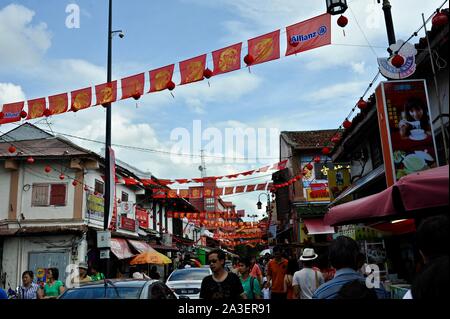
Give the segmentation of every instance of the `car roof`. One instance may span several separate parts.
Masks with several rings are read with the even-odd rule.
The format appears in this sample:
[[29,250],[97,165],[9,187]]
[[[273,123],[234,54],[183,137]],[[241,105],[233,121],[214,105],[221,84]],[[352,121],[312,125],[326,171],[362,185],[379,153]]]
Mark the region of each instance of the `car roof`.
[[178,269],[175,270],[171,273],[180,272],[185,272],[200,271],[204,271],[206,269],[211,269],[208,267],[209,268],[203,267],[190,267],[192,268]]
[[[152,284],[155,282],[162,282],[157,280],[135,279],[131,278],[129,279],[108,279],[107,281],[115,285],[117,287],[142,287],[147,284],[147,283]],[[80,288],[104,287],[105,283],[104,279],[98,281],[88,282],[80,284]],[[110,284],[107,286],[112,287],[112,285]]]

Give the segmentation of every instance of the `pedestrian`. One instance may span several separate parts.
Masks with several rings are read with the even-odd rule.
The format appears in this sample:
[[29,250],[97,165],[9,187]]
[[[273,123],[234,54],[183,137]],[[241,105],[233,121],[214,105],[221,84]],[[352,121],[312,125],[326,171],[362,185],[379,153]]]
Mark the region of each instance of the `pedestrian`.
[[232,262],[232,267],[230,271],[235,274],[238,275],[239,275],[239,264],[238,266],[240,259],[239,257],[233,257]]
[[18,298],[21,299],[37,299],[37,294],[39,289],[39,285],[33,282],[34,276],[33,272],[28,270],[23,272],[22,277],[22,286],[19,287],[19,293]]
[[245,293],[248,299],[261,299],[261,290],[258,279],[250,275],[251,260],[248,258],[241,258],[238,264],[238,268],[239,270],[241,283],[243,287]]
[[250,271],[250,275],[257,279],[259,284],[260,284],[260,288],[262,285],[262,279],[263,277],[262,272],[259,266],[256,261],[256,257],[252,257],[250,261],[251,262]]
[[142,270],[137,267],[134,267],[130,269],[130,273],[132,273],[132,278],[135,279],[150,279],[150,277],[146,275]]
[[[320,286],[313,294],[313,299],[335,299],[337,296],[341,288],[347,283],[356,280],[360,280],[364,285],[365,281],[364,276],[357,271],[357,256],[360,251],[357,242],[348,236],[338,236],[331,244],[329,248],[329,257],[331,265],[336,269],[336,272],[334,278]],[[386,292],[381,285],[375,289],[378,299],[386,299]]]
[[205,277],[202,281],[200,293],[200,299],[220,299],[224,300],[229,299],[247,299],[238,276],[231,272],[227,272],[224,268],[225,262],[225,253],[219,248],[208,253],[208,261],[213,274]]
[[448,216],[444,215],[438,215],[423,220],[417,231],[417,246],[424,262],[424,266],[422,270],[416,277],[413,282],[411,289],[404,297],[404,299],[439,300],[449,300],[449,294],[449,257],[448,246],[450,230]]
[[268,282],[267,277],[263,277],[263,281],[262,290],[263,299],[271,299],[270,283]]
[[56,268],[49,268],[47,271],[47,281],[44,286],[39,288],[38,293],[38,299],[56,299],[59,295],[63,293],[65,289],[64,284],[62,281],[58,280],[59,278],[59,270]]
[[293,258],[290,258],[288,261],[287,271],[284,280],[284,290],[286,291],[287,295],[287,299],[296,299],[295,296],[293,284],[293,276],[299,269],[298,261]]
[[320,271],[313,266],[314,262],[318,256],[312,248],[305,248],[299,260],[303,263],[303,268],[295,273],[293,279],[293,285],[296,299],[312,299],[314,293],[318,288],[318,287],[324,283],[324,279]]
[[8,295],[0,286],[0,300],[4,299],[8,299]]
[[347,299],[354,300],[374,300],[378,299],[374,288],[368,288],[365,284],[358,280],[353,281],[349,282],[342,286],[337,295],[335,299],[343,300]]
[[77,276],[72,279],[72,283],[78,285],[81,283],[90,282],[92,281],[91,277],[88,274],[88,267],[87,263],[83,262],[80,262],[78,266],[78,276]]
[[267,277],[268,281],[272,283],[271,288],[271,299],[276,300],[281,300],[286,299],[287,293],[284,288],[284,277],[287,270],[288,260],[282,257],[281,247],[277,246],[273,248],[274,258],[270,260],[267,266]]
[[161,277],[158,271],[157,272],[157,267],[153,265],[152,267],[151,265],[150,271],[148,275],[149,278],[152,279],[159,280]]
[[105,279],[105,278],[104,274],[98,271],[98,266],[95,264],[94,263],[91,267],[91,273],[90,278],[91,276],[92,281],[97,281]]

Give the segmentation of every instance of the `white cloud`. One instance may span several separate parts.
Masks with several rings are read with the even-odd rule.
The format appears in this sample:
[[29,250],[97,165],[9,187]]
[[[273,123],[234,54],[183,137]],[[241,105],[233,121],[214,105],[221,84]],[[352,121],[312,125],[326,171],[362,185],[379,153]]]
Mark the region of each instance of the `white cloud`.
[[51,45],[51,35],[45,23],[41,23],[33,25],[31,23],[35,13],[31,10],[21,5],[11,4],[0,10],[0,48],[0,59],[2,68],[22,66],[32,66],[37,64]]
[[25,99],[25,95],[21,87],[17,85],[10,83],[0,83],[0,106],[6,103],[17,102],[26,100]]
[[366,71],[365,64],[367,64],[363,61],[359,62],[355,62],[351,63],[352,68],[355,73],[360,74],[364,74]]
[[307,98],[310,101],[317,102],[330,101],[334,100],[335,101],[346,97],[353,98],[364,89],[367,83],[363,82],[349,82],[345,83],[340,83],[325,87],[314,92],[308,95]]

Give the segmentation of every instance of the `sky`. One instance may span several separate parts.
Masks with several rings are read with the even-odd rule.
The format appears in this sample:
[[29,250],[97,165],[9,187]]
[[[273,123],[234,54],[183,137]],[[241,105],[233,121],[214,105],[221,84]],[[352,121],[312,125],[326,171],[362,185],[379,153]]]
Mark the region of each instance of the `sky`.
[[[134,1],[113,0],[113,30],[123,30],[124,37],[113,36],[112,63],[113,80],[175,63],[174,83],[179,84],[178,62],[207,53],[208,67],[213,68],[210,52],[243,41],[242,58],[246,53],[248,39],[276,30],[281,29],[280,59],[214,77],[209,80],[176,87],[172,96],[168,91],[146,94],[137,101],[131,99],[115,102],[112,107],[112,140],[117,158],[159,178],[199,178],[200,149],[205,149],[207,176],[232,174],[279,162],[279,132],[330,129],[339,127],[377,72],[376,57],[387,57],[387,38],[382,8],[375,0],[348,0],[349,8],[344,14],[350,20],[344,31],[336,25],[337,16],[332,16],[332,44],[285,58],[286,41],[285,27],[326,12],[325,0],[198,0]],[[49,96],[106,82],[108,0],[40,0],[8,1],[0,0],[0,104]],[[75,113],[71,112],[49,118],[47,122],[41,119],[30,121],[43,129],[98,141],[105,141],[105,111],[100,105]],[[444,0],[391,0],[393,20],[397,39],[405,40],[422,25],[422,12],[427,18]],[[256,208],[259,192],[225,197],[250,214],[262,214]],[[234,128],[258,133],[239,149],[225,135]],[[103,144],[63,135],[81,146],[100,152]],[[65,21],[71,18],[73,3],[79,10],[79,26],[70,29]],[[252,176],[239,184],[263,183],[271,178],[268,174]],[[269,152],[254,159],[252,146],[257,141],[260,149]],[[0,134],[18,126],[9,124],[0,126]],[[157,152],[136,150],[129,146],[161,151]],[[167,154],[179,152],[193,156]],[[247,162],[235,158],[251,158]]]

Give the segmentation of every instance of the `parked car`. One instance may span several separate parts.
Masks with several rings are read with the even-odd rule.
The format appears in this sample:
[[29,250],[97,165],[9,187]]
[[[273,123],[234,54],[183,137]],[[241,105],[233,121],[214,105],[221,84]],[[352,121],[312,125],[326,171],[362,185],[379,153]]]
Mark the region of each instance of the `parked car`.
[[177,297],[187,297],[190,299],[199,299],[202,280],[207,276],[213,274],[210,268],[203,267],[201,268],[196,268],[178,269],[172,272],[166,281],[166,285],[174,292]]
[[67,289],[58,299],[178,299],[175,295],[163,282],[156,280],[132,279],[108,279],[99,281],[84,283],[77,287]]

